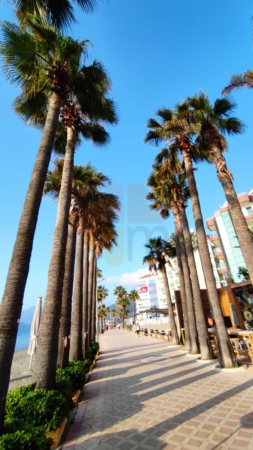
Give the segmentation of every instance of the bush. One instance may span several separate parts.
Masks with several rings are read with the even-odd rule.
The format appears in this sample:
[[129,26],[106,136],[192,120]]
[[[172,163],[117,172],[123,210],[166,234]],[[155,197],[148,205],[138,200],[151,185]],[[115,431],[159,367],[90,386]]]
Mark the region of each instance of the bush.
[[91,344],[91,348],[94,353],[95,356],[96,354],[97,353],[99,349],[99,345],[98,342],[92,342]]
[[12,433],[22,428],[26,428],[28,426],[41,426],[46,431],[57,429],[60,425],[64,418],[68,416],[70,409],[70,403],[68,398],[58,391],[54,390],[39,389],[35,390],[35,385],[34,384],[18,388],[8,393],[6,401],[6,413],[4,423],[4,433]]
[[13,433],[7,433],[0,437],[0,449],[3,450],[49,450],[53,442],[51,438],[46,438],[42,429],[38,427],[36,428],[30,428],[19,430]]
[[[85,382],[86,378],[85,376],[89,369],[89,364],[87,364],[86,360],[84,361],[77,361],[71,362],[63,369],[62,370],[62,380],[66,381],[71,385],[72,393],[77,390],[82,389],[83,386]],[[57,373],[57,379],[59,380],[60,375],[60,371],[58,368]]]

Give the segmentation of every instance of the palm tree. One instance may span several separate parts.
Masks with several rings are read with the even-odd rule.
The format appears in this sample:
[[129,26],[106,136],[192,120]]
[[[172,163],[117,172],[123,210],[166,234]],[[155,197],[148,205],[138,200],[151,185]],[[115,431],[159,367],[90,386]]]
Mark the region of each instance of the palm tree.
[[103,304],[98,307],[98,318],[101,320],[100,325],[100,329],[104,328],[104,323],[103,325],[104,320],[107,315],[107,306],[106,308]]
[[115,326],[116,324],[117,310],[114,308],[112,308],[111,311],[111,316],[114,318]]
[[210,153],[204,149],[200,151],[199,147],[193,145],[193,139],[198,130],[198,125],[196,125],[189,120],[190,115],[188,106],[187,102],[183,102],[177,105],[175,111],[166,108],[157,111],[160,121],[153,119],[148,120],[148,127],[150,130],[145,138],[145,142],[152,142],[157,145],[165,140],[174,151],[182,155],[189,188],[194,218],[201,260],[202,265],[208,292],[210,306],[214,320],[216,324],[217,339],[219,350],[221,367],[231,368],[235,366],[234,355],[224,322],[214,276],[208,248],[206,238],[203,218],[200,205],[197,187],[194,173],[193,162],[204,161],[210,161]]
[[179,341],[177,329],[174,315],[173,306],[171,298],[167,276],[166,271],[166,264],[167,260],[166,255],[169,251],[170,247],[169,243],[165,241],[160,237],[150,239],[148,244],[145,245],[149,252],[143,259],[143,264],[148,264],[150,270],[160,271],[162,275],[165,292],[167,303],[170,322],[172,337],[172,341],[174,345],[179,345]]
[[97,301],[102,303],[105,298],[109,295],[109,293],[108,289],[105,288],[105,286],[99,285],[97,289]]
[[136,301],[140,299],[140,295],[139,295],[138,291],[134,290],[131,290],[128,295],[130,301],[133,301],[134,305],[134,324],[136,320]]
[[95,289],[94,291],[95,272],[97,256],[97,231],[99,231],[102,236],[103,228],[107,225],[113,223],[113,221],[117,220],[117,215],[115,211],[119,210],[120,206],[116,195],[99,192],[94,198],[94,202],[90,206],[89,242],[89,253],[90,255],[88,277],[88,305],[87,309],[88,313],[88,341],[89,343],[94,332],[95,324],[95,315],[96,299],[94,295]]
[[129,310],[127,309],[130,304],[130,301],[127,294],[125,295],[127,296],[120,296],[116,301],[116,305],[119,309],[118,315],[122,320],[123,327],[124,329],[125,319],[129,314]]
[[4,63],[5,73],[12,83],[17,83],[22,92],[16,101],[16,109],[23,118],[27,115],[23,113],[31,109],[34,111],[34,103],[40,100],[39,104],[47,99],[47,108],[44,114],[38,114],[32,122],[41,124],[41,116],[46,117],[41,140],[25,201],[6,281],[1,307],[0,326],[2,331],[1,336],[0,376],[2,381],[0,391],[1,404],[0,413],[0,423],[2,423],[4,401],[8,388],[11,364],[15,346],[19,319],[21,312],[24,292],[28,274],[33,242],[43,190],[57,127],[61,107],[67,100],[70,86],[74,88],[73,82],[80,59],[86,51],[86,42],[79,43],[68,37],[64,37],[55,31],[53,27],[42,25],[35,19],[29,21],[29,26],[32,31],[25,31],[13,24],[6,22],[2,23],[3,37],[1,44],[1,53]]
[[[145,197],[151,201],[150,209],[158,211],[163,219],[167,219],[170,215],[170,210],[174,211],[172,208],[172,204],[170,196],[168,194],[168,187],[165,183],[161,184],[159,169],[159,165],[153,165],[153,172],[147,180],[147,185],[153,190]],[[175,254],[177,258],[178,273],[180,285],[180,292],[182,305],[184,324],[185,345],[185,349],[190,353],[192,349],[191,346],[191,342],[194,335],[190,339],[190,328],[188,312],[187,299],[184,276],[181,254],[180,244],[176,221],[174,216],[175,237],[174,242],[170,239],[171,246],[176,248]],[[157,174],[159,174],[159,180],[157,180]]]
[[253,86],[253,71],[249,70],[245,72],[245,73],[237,75],[233,75],[231,78],[229,85],[224,88],[222,92],[222,95],[226,95],[231,94],[232,90],[237,89],[242,87],[247,89],[251,89]]
[[[38,15],[42,18],[46,18],[50,22],[55,24],[59,28],[65,28],[76,22],[73,6],[69,0],[56,0],[58,1],[50,0],[12,0],[13,3],[16,9],[16,14],[21,23],[25,21],[26,17],[29,13]],[[77,0],[78,5],[85,13],[93,12],[97,2],[96,0]]]
[[117,296],[117,298],[119,298],[126,297],[127,293],[126,289],[122,286],[116,286],[114,290],[113,295]]
[[217,99],[212,106],[206,95],[201,94],[188,99],[189,111],[194,122],[199,126],[197,144],[202,148],[207,149],[210,153],[217,171],[217,176],[223,188],[227,201],[240,246],[250,277],[251,282],[253,283],[253,263],[252,259],[253,245],[253,240],[252,235],[248,227],[246,219],[242,211],[233,183],[233,174],[228,170],[224,154],[227,150],[227,143],[224,135],[232,135],[242,133],[244,127],[241,121],[230,115],[236,105],[227,98]]
[[[174,175],[172,170],[167,171],[167,166],[172,167],[174,162],[170,160],[171,155],[169,150],[166,149],[155,157],[158,164],[164,161],[160,168],[160,177],[165,180],[167,188],[167,196],[171,198],[171,202],[175,219],[175,229],[176,245],[178,237],[180,249],[180,253],[185,259],[183,269],[185,276],[185,281],[188,285],[187,293],[189,321],[191,330],[190,331],[191,341],[196,340],[194,352],[198,352],[198,341],[199,341],[201,353],[201,358],[205,360],[213,359],[213,353],[210,341],[205,317],[202,302],[198,277],[195,260],[193,253],[192,242],[187,216],[185,211],[187,206],[187,202],[189,198],[189,190],[186,181],[186,176],[179,164],[175,166]],[[194,302],[190,300],[189,287],[193,295]],[[193,325],[195,321],[194,311],[196,315],[197,329]],[[190,272],[187,278],[187,272]],[[176,174],[177,169],[179,173]]]
[[[108,177],[96,171],[94,167],[89,164],[85,166],[74,166],[71,195],[72,196],[71,213],[75,220],[75,226],[78,222],[78,230],[77,257],[75,275],[75,287],[73,300],[71,334],[71,360],[76,360],[82,358],[82,351],[83,335],[81,330],[85,331],[87,327],[83,327],[83,319],[82,310],[83,306],[82,283],[82,272],[84,274],[82,253],[85,253],[86,246],[81,243],[85,240],[86,234],[84,230],[84,204],[83,206],[84,196],[86,199],[85,204],[87,204],[87,198],[91,198],[93,191],[111,181]],[[67,250],[65,265],[63,290],[65,284],[70,285],[72,290],[67,294],[62,296],[62,309],[60,322],[59,339],[58,362],[61,355],[63,338],[70,335],[70,324],[73,278],[73,270],[70,274],[66,267],[70,255]],[[55,167],[54,171],[48,171],[47,179],[44,191],[51,194],[53,198],[57,198],[60,190],[64,160],[58,159],[54,163]],[[69,225],[68,232],[68,238],[73,235],[71,225]],[[68,347],[64,353],[64,364],[67,359],[68,353]],[[74,222],[72,217],[71,223]]]
[[124,322],[127,312],[127,307],[129,306],[130,302],[126,289],[122,286],[116,286],[113,293],[117,298],[116,302],[116,306],[119,308],[118,315],[122,320],[123,324],[123,329],[124,327]]

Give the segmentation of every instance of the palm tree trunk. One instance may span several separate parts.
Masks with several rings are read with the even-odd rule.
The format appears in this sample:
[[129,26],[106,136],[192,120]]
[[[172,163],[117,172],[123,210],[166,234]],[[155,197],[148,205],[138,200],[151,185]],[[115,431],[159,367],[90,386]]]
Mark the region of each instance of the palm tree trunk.
[[217,290],[215,281],[206,238],[203,220],[196,183],[193,171],[192,162],[190,156],[186,150],[182,152],[187,176],[193,212],[200,255],[202,265],[205,278],[211,311],[215,324],[218,347],[221,367],[226,368],[231,368],[235,366],[234,355],[226,328],[224,322]]
[[84,230],[84,246],[83,267],[83,310],[82,314],[83,326],[82,331],[86,334],[85,343],[83,339],[83,356],[85,355],[85,351],[88,347],[88,340],[87,336],[88,324],[88,282],[89,260],[89,232],[86,230]]
[[182,306],[183,314],[184,325],[185,339],[185,348],[190,354],[191,350],[191,345],[190,332],[189,323],[188,310],[186,298],[185,286],[184,282],[183,269],[181,257],[181,252],[179,238],[179,234],[178,232],[176,219],[174,214],[175,241],[176,245],[177,263],[178,269],[178,273],[180,285],[180,290]]
[[70,344],[68,338],[68,343],[67,347],[63,349],[63,340],[65,336],[70,337],[71,321],[72,297],[73,288],[74,270],[75,257],[76,237],[76,226],[68,224],[68,236],[67,241],[65,262],[64,277],[62,295],[62,299],[61,314],[59,334],[58,345],[58,359],[57,366],[59,367],[62,365],[63,368],[67,366],[69,359],[69,352]]
[[183,234],[182,226],[179,212],[178,208],[174,208],[175,219],[176,219],[180,246],[180,250],[182,262],[184,278],[188,314],[189,322],[189,326],[191,345],[191,349],[190,354],[197,354],[200,352],[199,347],[198,335],[197,331],[193,299],[191,282],[189,268],[187,259],[184,239]]
[[200,345],[201,357],[202,360],[209,360],[214,358],[214,356],[209,337],[206,321],[204,313],[200,290],[199,282],[197,272],[195,260],[193,252],[192,243],[187,216],[184,209],[182,209],[181,214],[183,229],[184,238],[186,251],[190,273],[194,302],[196,317],[198,336]]
[[173,308],[169,287],[165,266],[162,266],[161,270],[163,281],[167,303],[169,316],[171,329],[172,337],[172,343],[175,345],[179,345],[179,341],[177,329],[175,321],[174,313]]
[[226,165],[226,161],[220,150],[216,147],[212,147],[212,154],[214,158],[214,162],[217,170],[218,178],[222,185],[227,201],[229,205],[232,218],[234,226],[238,239],[240,246],[249,274],[252,285],[253,283],[253,260],[252,256],[253,252],[253,239],[244,216],[236,193],[234,187],[231,174],[228,170]]
[[65,259],[68,225],[68,218],[71,199],[71,192],[74,154],[76,134],[72,128],[67,127],[67,141],[65,157],[58,203],[56,223],[54,233],[52,251],[48,274],[48,281],[44,307],[42,317],[40,328],[40,344],[36,356],[35,361],[33,378],[36,383],[37,388],[53,389],[55,384],[55,374],[57,363],[59,327],[61,310],[61,306]]
[[77,236],[76,257],[75,269],[74,282],[73,305],[72,310],[71,329],[70,350],[70,361],[77,361],[82,359],[82,313],[83,297],[82,293],[83,267],[83,258],[84,242],[83,225],[81,220],[79,227]]
[[50,101],[46,120],[40,144],[27,193],[22,213],[10,263],[3,296],[0,308],[0,327],[1,331],[0,340],[0,377],[1,381],[0,386],[0,433],[1,433],[5,404],[6,394],[7,396],[12,361],[15,348],[18,326],[22,308],[24,292],[28,275],[34,237],[43,191],[57,127],[59,117],[61,102],[60,98],[57,94],[53,94]]
[[94,259],[93,278],[93,285],[92,304],[92,308],[91,327],[91,342],[94,342],[95,340],[96,328],[96,317],[97,301],[97,297],[96,293],[97,283],[96,284],[97,279],[96,274],[97,276],[97,260],[96,255]]
[[88,340],[87,345],[90,346],[91,342],[91,334],[92,306],[93,282],[94,268],[95,248],[95,242],[93,234],[91,230],[89,237],[89,250],[90,258],[89,262],[88,283],[88,316],[87,314],[88,320],[88,329],[87,327],[88,335]]

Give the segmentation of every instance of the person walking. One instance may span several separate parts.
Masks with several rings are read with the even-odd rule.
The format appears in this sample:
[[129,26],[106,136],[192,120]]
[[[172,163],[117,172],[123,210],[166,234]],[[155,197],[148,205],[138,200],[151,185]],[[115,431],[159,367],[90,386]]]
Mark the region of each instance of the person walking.
[[136,331],[137,335],[140,337],[140,326],[137,322]]

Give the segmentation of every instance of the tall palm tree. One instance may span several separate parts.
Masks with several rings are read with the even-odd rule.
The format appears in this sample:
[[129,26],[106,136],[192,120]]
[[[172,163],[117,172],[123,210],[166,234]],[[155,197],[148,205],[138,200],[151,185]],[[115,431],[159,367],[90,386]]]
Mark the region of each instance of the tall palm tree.
[[[161,184],[159,169],[159,165],[153,165],[153,172],[150,176],[147,181],[147,185],[151,188],[151,192],[145,197],[151,201],[150,208],[156,211],[160,214],[163,219],[169,218],[170,214],[170,209],[174,213],[170,196],[168,194],[168,186],[165,184]],[[178,273],[180,285],[180,290],[182,306],[184,323],[185,349],[190,353],[192,349],[191,344],[194,334],[190,338],[190,328],[188,311],[187,298],[181,254],[180,244],[176,221],[174,215],[175,238],[175,242],[170,241],[171,245],[176,247],[176,254],[177,258]],[[157,176],[159,173],[159,178],[157,181]]]
[[12,83],[17,83],[22,92],[16,101],[16,109],[22,117],[26,117],[27,110],[34,109],[34,103],[44,104],[47,99],[47,107],[44,114],[38,114],[32,122],[41,124],[41,115],[43,115],[44,125],[42,136],[19,224],[17,235],[8,272],[2,301],[0,319],[1,337],[0,376],[2,380],[0,390],[0,423],[1,423],[9,380],[11,364],[15,346],[19,319],[21,312],[24,292],[28,274],[33,242],[43,190],[45,180],[56,133],[61,106],[67,101],[70,87],[74,89],[74,78],[82,55],[86,53],[86,42],[80,43],[68,37],[62,37],[53,27],[40,24],[36,18],[29,23],[30,31],[25,31],[16,25],[6,22],[2,24],[3,38],[1,44],[1,56],[3,60],[5,73]]
[[[83,201],[84,197],[87,199],[98,187],[103,186],[111,180],[108,177],[96,171],[90,163],[85,166],[74,166],[71,193],[72,198],[71,207],[71,224],[75,220],[75,225],[78,224],[78,236],[77,255],[79,255],[76,262],[75,279],[75,287],[73,300],[71,334],[71,360],[81,359],[82,350],[82,334],[81,329],[86,330],[86,328],[82,328],[82,306],[83,299],[82,292],[82,276],[83,270],[81,266],[83,265],[83,259],[81,255],[85,250],[82,245],[83,234],[85,237],[83,219],[84,221]],[[66,254],[63,289],[60,324],[59,337],[58,362],[61,357],[62,349],[62,340],[66,335],[70,336],[70,325],[72,297],[72,291],[74,275],[73,268],[70,274],[66,267],[70,256],[68,250]],[[54,164],[55,167],[53,171],[48,171],[44,192],[49,193],[55,198],[58,198],[61,184],[64,161],[63,159],[57,159]],[[73,234],[71,225],[68,226],[68,240]],[[64,352],[64,364],[66,364],[69,347]],[[65,284],[72,287],[70,292],[64,288]]]
[[253,240],[252,235],[248,227],[246,219],[242,211],[233,183],[233,176],[228,169],[224,155],[228,148],[227,142],[224,135],[232,135],[242,133],[244,127],[241,121],[235,117],[230,116],[236,104],[227,98],[217,99],[212,106],[206,95],[201,94],[187,99],[189,109],[186,114],[190,113],[192,121],[199,126],[197,144],[202,148],[207,149],[210,153],[217,171],[217,176],[223,188],[229,207],[229,209],[243,256],[249,273],[251,282],[253,283],[253,263],[252,259],[253,245]]
[[172,337],[172,341],[174,345],[179,345],[179,340],[178,335],[173,308],[166,271],[166,254],[169,250],[169,243],[165,241],[160,237],[150,239],[148,244],[145,245],[149,252],[143,259],[143,264],[148,264],[150,270],[160,271],[162,275],[165,293],[167,303],[170,322]]
[[138,291],[134,290],[131,290],[128,295],[130,301],[133,301],[134,305],[134,324],[136,320],[136,301],[140,299],[140,295],[139,295]]
[[[49,268],[47,289],[40,328],[40,344],[34,369],[33,377],[36,382],[38,387],[42,387],[50,389],[54,386],[55,378],[54,374],[55,370],[55,355],[56,349],[53,343],[58,332],[63,280],[64,270],[64,262],[67,238],[67,217],[70,204],[71,196],[72,176],[76,134],[78,132],[76,127],[80,127],[80,122],[73,124],[71,116],[67,128],[67,143],[61,182],[61,188],[59,197],[56,224],[53,241],[52,251]],[[82,280],[82,271],[79,275],[79,280]],[[79,259],[82,261],[82,254]],[[82,232],[79,237],[82,238]],[[82,252],[83,247],[81,243]]]
[[157,145],[165,140],[170,146],[173,151],[182,155],[189,188],[194,218],[200,254],[201,261],[208,293],[210,306],[214,320],[216,324],[217,339],[220,357],[220,366],[228,368],[235,366],[234,355],[224,322],[217,290],[208,248],[206,238],[203,218],[201,210],[197,187],[194,173],[193,162],[210,161],[210,154],[207,150],[193,145],[193,141],[198,131],[198,126],[189,120],[190,114],[186,115],[189,108],[187,102],[183,102],[175,107],[175,111],[165,108],[157,111],[160,121],[151,118],[148,122],[148,127],[150,130],[145,138],[145,142],[152,142]]
[[130,301],[128,295],[124,296],[120,296],[116,301],[116,306],[119,308],[120,314],[119,313],[121,320],[122,318],[123,329],[125,325],[125,319],[130,311],[126,308],[128,308],[130,304]]
[[111,316],[112,316],[114,320],[114,324],[116,325],[117,310],[114,308],[112,308],[111,311]]
[[[164,161],[160,168],[160,177],[165,180],[167,191],[167,196],[170,197],[175,218],[175,235],[179,240],[180,249],[181,254],[185,254],[186,261],[184,267],[184,272],[189,271],[190,276],[188,277],[192,291],[194,302],[192,300],[188,305],[189,322],[192,328],[191,331],[191,339],[199,340],[202,359],[213,359],[213,352],[211,346],[205,317],[202,302],[199,283],[192,245],[192,241],[186,213],[187,202],[189,198],[189,190],[186,181],[186,176],[179,164],[175,167],[174,174],[172,170],[167,171],[167,166],[173,166],[173,162],[170,161],[171,155],[169,150],[166,149],[156,156],[156,161],[161,164]],[[194,313],[196,314],[197,328],[192,326],[195,320]],[[187,291],[187,300],[189,301],[188,289]],[[194,350],[198,350],[198,342]],[[179,173],[176,174],[177,169]]]
[[100,329],[104,328],[104,319],[106,318],[107,314],[107,307],[103,304],[98,307],[98,318],[99,318],[101,322],[100,323]]

